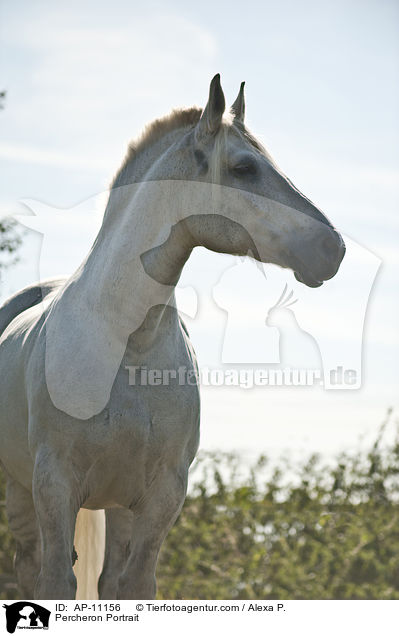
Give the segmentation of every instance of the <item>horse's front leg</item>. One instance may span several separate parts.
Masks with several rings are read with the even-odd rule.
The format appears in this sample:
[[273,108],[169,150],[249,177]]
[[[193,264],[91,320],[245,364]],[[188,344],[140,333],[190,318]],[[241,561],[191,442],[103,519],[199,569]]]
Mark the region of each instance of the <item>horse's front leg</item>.
[[10,528],[16,540],[16,551],[14,565],[20,590],[22,594],[22,598],[33,598],[35,585],[40,569],[40,546],[39,531],[31,493],[10,477],[7,482],[6,499],[7,512]]
[[106,517],[106,543],[103,570],[100,577],[98,586],[99,594],[99,599],[105,599],[110,600],[117,599],[119,578],[126,565],[129,553],[130,544],[133,520],[133,515],[130,510],[122,508],[113,508],[105,511]]
[[185,498],[187,482],[187,471],[182,475],[170,471],[160,474],[151,487],[151,492],[147,493],[143,501],[134,509],[129,557],[127,564],[119,582],[118,599],[155,599],[156,589],[155,570],[161,546],[169,530],[175,521],[181,509]]
[[36,458],[33,481],[33,497],[41,536],[42,560],[40,573],[35,588],[35,599],[74,599],[76,592],[76,579],[72,569],[73,540],[76,518],[80,505],[78,498],[78,492],[72,466],[67,467],[63,462],[63,458],[45,449],[41,449]]

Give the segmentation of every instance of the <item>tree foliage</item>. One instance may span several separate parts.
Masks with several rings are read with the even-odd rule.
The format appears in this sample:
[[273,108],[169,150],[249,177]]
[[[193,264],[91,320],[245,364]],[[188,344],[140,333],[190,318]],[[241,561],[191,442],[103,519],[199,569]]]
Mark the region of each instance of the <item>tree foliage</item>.
[[[369,451],[341,455],[325,466],[319,457],[313,456],[295,470],[281,460],[273,470],[262,456],[245,479],[242,475],[242,463],[238,456],[219,453],[201,455],[192,476],[193,486],[179,518],[164,544],[158,566],[158,597],[165,599],[399,599],[399,509],[398,505],[399,439],[388,446],[381,447],[382,428],[380,434]],[[8,582],[12,576],[12,558],[13,544],[6,527],[4,509],[0,508],[0,584],[2,575]],[[12,598],[16,588],[10,582],[7,589],[3,587],[2,598]]]
[[[0,222],[0,271],[6,264],[8,265],[15,261],[15,257],[10,259],[10,255],[16,252],[21,243],[21,238],[15,230],[15,223],[8,219],[2,219]],[[6,90],[0,90],[0,110],[4,109],[4,103],[6,96]]]
[[18,249],[21,243],[21,238],[16,229],[16,225],[11,219],[2,219],[0,222],[0,270],[6,266],[15,262],[15,253]]

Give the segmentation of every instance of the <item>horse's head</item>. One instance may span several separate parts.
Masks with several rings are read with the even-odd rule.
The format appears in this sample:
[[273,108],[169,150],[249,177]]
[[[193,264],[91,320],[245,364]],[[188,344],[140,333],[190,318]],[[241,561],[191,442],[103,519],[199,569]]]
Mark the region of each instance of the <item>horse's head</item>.
[[213,214],[205,216],[194,214],[186,219],[186,225],[195,245],[202,245],[215,251],[236,254],[249,254],[261,262],[273,263],[293,270],[297,279],[311,287],[316,287],[336,274],[345,252],[345,246],[342,238],[325,215],[300,192],[281,171],[268,153],[244,126],[244,82],[227,118],[225,114],[225,99],[220,83],[220,78],[217,74],[211,82],[208,102],[198,122],[178,143],[178,156],[179,179],[215,184],[211,186]]

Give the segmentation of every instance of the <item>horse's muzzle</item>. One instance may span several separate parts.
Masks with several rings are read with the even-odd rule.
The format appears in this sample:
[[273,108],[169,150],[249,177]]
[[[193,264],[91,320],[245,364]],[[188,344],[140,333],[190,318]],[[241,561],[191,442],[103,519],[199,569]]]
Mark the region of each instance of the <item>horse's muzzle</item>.
[[320,245],[318,259],[315,253],[315,260],[318,260],[318,264],[312,262],[312,267],[303,268],[299,268],[294,271],[295,278],[300,282],[310,287],[315,288],[321,286],[323,282],[332,278],[335,276],[345,255],[346,247],[341,235],[335,229],[331,229],[329,233]]

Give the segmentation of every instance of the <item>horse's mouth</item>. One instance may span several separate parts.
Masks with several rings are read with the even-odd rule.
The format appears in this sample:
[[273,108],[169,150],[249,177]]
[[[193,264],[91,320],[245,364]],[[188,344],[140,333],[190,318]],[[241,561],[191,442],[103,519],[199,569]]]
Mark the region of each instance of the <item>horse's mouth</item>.
[[300,274],[299,272],[295,271],[294,274],[296,279],[300,282],[304,284],[309,287],[314,288],[320,287],[323,283],[323,281],[320,281],[310,276],[308,273],[304,274]]

